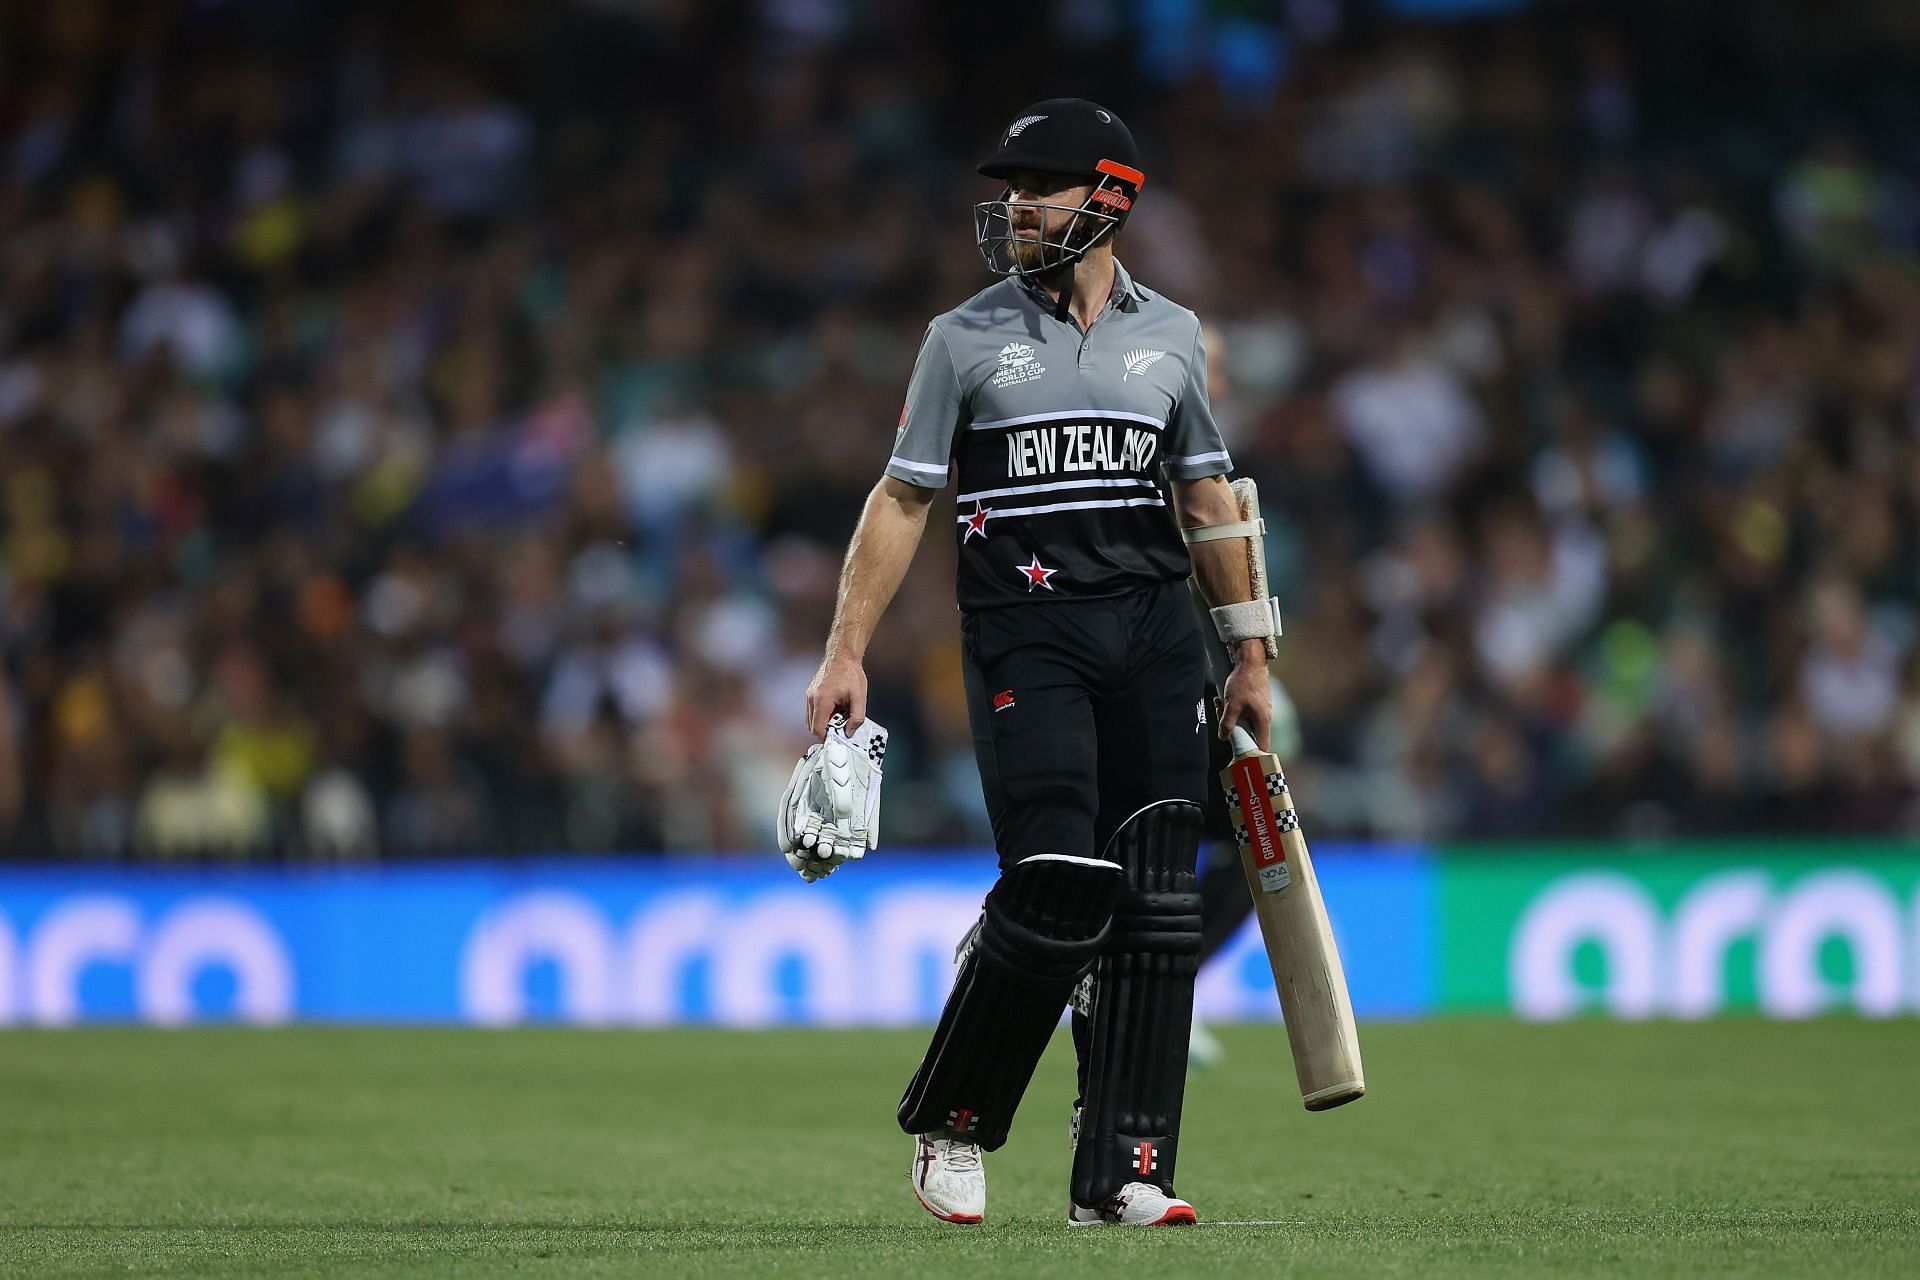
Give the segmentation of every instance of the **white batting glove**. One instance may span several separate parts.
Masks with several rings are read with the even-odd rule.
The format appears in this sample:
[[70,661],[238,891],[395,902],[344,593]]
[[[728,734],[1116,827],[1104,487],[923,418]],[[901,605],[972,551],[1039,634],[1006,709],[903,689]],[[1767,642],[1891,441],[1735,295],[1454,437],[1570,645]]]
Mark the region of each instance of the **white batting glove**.
[[794,769],[776,817],[779,846],[790,866],[811,884],[847,861],[858,859],[877,844],[877,821],[883,759],[888,735],[886,730],[870,719],[850,738],[845,732],[845,717],[837,714],[830,722],[825,742],[810,746]]
[[[824,877],[846,858],[838,856],[834,837],[839,833],[813,805],[830,808],[816,783],[816,769],[825,763],[821,758],[824,748],[822,744],[811,745],[796,765],[782,798],[777,821],[779,846],[789,865],[809,883]],[[820,844],[823,833],[829,836],[825,848]]]

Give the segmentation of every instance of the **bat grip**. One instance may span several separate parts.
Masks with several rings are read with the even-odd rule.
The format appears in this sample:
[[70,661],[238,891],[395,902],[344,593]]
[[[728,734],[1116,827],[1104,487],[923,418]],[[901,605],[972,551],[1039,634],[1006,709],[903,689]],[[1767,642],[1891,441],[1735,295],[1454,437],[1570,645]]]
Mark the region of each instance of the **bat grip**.
[[1261,754],[1261,749],[1247,730],[1237,725],[1231,731],[1230,740],[1233,754],[1236,759],[1251,754]]

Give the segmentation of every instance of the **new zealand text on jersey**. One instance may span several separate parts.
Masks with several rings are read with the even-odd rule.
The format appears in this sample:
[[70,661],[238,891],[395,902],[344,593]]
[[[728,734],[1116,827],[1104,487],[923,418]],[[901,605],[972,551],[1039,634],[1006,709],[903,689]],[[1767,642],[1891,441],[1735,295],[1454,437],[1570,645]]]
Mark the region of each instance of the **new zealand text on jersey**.
[[1158,441],[1150,431],[1127,427],[1116,444],[1116,427],[1110,424],[1084,423],[1024,429],[1009,432],[1006,438],[1008,475],[1022,477],[1064,472],[1118,470],[1146,471],[1152,462]]

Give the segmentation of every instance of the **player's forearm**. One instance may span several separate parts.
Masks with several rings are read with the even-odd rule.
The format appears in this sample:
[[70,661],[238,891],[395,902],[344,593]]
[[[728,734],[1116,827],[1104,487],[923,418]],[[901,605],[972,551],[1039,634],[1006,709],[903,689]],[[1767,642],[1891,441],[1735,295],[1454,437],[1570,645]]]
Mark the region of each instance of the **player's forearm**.
[[[1236,539],[1225,539],[1220,541],[1194,544],[1190,549],[1194,578],[1206,603],[1211,607],[1251,600],[1254,596],[1243,542]],[[1255,638],[1243,640],[1230,646],[1236,666],[1243,662],[1263,665],[1266,660],[1265,640]]]
[[876,627],[904,577],[925,527],[933,492],[888,477],[876,485],[866,501],[841,571],[835,615],[825,650],[829,657],[843,656],[861,661]]
[[[1210,608],[1255,598],[1245,543],[1237,537],[1190,544],[1189,551],[1194,579]],[[1182,527],[1193,528],[1237,522],[1240,518],[1238,506],[1225,478],[1216,476],[1193,482],[1176,482],[1174,486],[1175,507]],[[1232,646],[1235,663],[1243,661],[1264,664],[1266,655],[1264,641],[1250,638]]]

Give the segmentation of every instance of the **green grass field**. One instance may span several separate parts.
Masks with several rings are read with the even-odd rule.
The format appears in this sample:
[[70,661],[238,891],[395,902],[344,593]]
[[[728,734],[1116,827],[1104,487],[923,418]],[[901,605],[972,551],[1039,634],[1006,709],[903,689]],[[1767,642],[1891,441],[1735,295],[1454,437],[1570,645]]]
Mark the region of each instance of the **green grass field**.
[[921,1033],[839,1033],[295,1030],[8,1032],[0,1035],[0,1275],[648,1274],[676,1276],[1161,1276],[1920,1275],[1920,1022],[1535,1027],[1467,1021],[1364,1028],[1371,1097],[1319,1117],[1301,1111],[1278,1029],[1226,1029],[1227,1063],[1191,1082],[1180,1188],[1214,1224],[1183,1232],[1064,1228],[1069,1053],[1059,1035],[1008,1146],[989,1160],[989,1222],[971,1229],[940,1224],[917,1207],[903,1178],[911,1147],[893,1126],[892,1108],[921,1046]]

